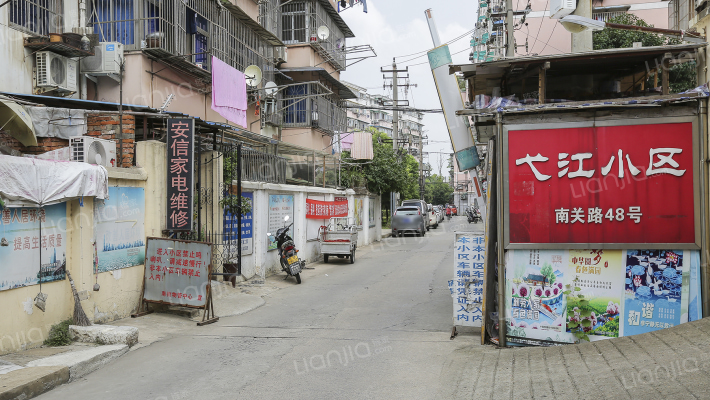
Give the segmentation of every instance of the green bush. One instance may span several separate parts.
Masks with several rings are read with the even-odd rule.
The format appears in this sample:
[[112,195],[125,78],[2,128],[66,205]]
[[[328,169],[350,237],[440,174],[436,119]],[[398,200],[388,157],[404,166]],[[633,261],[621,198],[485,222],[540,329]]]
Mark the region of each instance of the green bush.
[[72,319],[68,319],[52,326],[49,331],[48,338],[44,341],[44,345],[53,347],[60,346],[65,346],[71,344],[71,339],[70,339],[68,330],[70,325],[72,325]]

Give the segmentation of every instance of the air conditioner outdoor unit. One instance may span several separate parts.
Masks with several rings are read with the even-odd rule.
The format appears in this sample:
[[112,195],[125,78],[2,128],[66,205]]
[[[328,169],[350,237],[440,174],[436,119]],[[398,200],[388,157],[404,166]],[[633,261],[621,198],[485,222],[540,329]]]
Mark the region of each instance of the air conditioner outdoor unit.
[[85,136],[70,138],[71,156],[71,161],[82,162],[99,165],[106,167],[116,167],[116,143],[110,140],[99,139]]
[[550,0],[550,14],[551,18],[556,19],[560,19],[570,14],[575,11],[576,7],[576,0]]
[[76,83],[78,62],[67,58],[63,56],[50,51],[41,51],[36,53],[36,87],[51,90],[55,90],[67,92],[76,92],[77,88],[77,81]]
[[280,47],[276,47],[275,50],[275,54],[276,62],[279,63],[283,62],[284,63],[288,62],[287,52],[287,48],[284,46]]
[[95,75],[106,74],[120,74],[120,64],[123,59],[123,44],[116,42],[100,42],[99,45],[94,47],[94,56],[84,58],[81,62],[81,72],[83,73]]

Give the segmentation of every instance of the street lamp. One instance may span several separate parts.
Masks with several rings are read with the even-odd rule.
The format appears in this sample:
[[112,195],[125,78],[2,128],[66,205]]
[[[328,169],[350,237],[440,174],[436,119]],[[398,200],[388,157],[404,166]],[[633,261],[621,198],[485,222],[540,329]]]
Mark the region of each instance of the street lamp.
[[686,41],[693,43],[705,43],[706,39],[698,34],[680,30],[675,30],[651,27],[618,24],[601,21],[575,15],[568,15],[559,20],[566,30],[572,33],[579,33],[588,30],[596,31],[608,28],[656,33]]

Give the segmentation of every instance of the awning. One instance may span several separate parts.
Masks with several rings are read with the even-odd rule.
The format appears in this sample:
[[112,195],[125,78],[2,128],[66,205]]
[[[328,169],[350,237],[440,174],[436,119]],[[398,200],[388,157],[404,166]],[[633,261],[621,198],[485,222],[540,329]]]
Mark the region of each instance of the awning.
[[5,100],[0,100],[0,129],[6,132],[18,140],[25,146],[37,146],[37,139],[35,135],[33,124],[30,116],[22,106],[13,101]]
[[104,167],[78,162],[51,161],[31,158],[0,155],[0,186],[0,196],[5,202],[7,207],[39,207],[63,202],[83,197],[95,197],[99,199],[108,199],[108,172]]
[[342,99],[349,99],[358,97],[353,91],[352,89],[336,78],[331,75],[326,69],[318,67],[295,67],[293,68],[282,68],[278,70],[283,74],[294,73],[302,73],[313,72],[317,73],[335,88],[335,93]]

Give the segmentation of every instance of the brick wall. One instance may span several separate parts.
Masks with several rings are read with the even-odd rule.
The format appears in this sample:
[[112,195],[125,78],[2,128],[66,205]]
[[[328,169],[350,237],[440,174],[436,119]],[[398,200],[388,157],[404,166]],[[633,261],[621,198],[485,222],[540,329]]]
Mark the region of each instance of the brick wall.
[[[114,140],[117,144],[117,158],[120,153],[118,141],[115,136],[119,129],[119,116],[115,114],[88,113],[87,116],[87,135],[103,139]],[[32,146],[28,147],[23,145],[16,139],[4,131],[0,131],[0,146],[6,146],[21,153],[37,155],[69,146],[69,141],[64,139],[54,138],[38,138],[38,146]],[[135,153],[135,118],[131,115],[123,115],[123,131],[124,135],[123,144],[123,167],[129,167],[133,165]]]
[[0,131],[0,146],[5,146],[25,154],[31,154],[36,155],[69,146],[69,141],[64,139],[54,138],[37,138],[38,146],[32,146],[28,147],[23,145],[16,139],[4,131]]
[[[115,136],[120,128],[119,124],[120,120],[118,115],[114,114],[103,114],[97,113],[87,115],[87,120],[88,128],[87,135],[103,139],[114,140],[117,144],[117,158],[120,154],[119,143]],[[133,115],[123,115],[123,134],[123,167],[129,167],[133,165],[135,153],[135,119]]]

